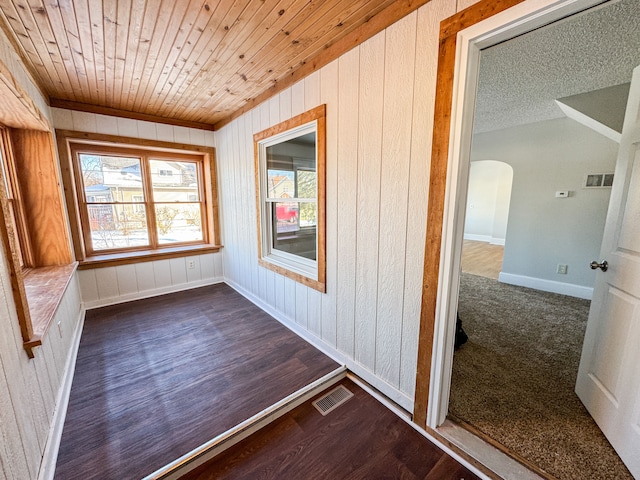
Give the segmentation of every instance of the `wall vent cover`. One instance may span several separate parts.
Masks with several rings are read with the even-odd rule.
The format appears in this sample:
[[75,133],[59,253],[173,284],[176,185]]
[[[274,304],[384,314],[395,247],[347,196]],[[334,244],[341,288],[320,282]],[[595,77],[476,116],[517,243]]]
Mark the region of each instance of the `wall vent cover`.
[[313,402],[312,405],[324,416],[344,403],[354,396],[354,394],[342,385],[340,385],[323,396]]

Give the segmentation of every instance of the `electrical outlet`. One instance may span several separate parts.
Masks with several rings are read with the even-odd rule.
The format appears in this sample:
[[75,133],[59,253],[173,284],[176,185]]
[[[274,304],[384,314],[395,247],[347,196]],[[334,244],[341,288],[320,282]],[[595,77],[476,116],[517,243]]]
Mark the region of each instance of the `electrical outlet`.
[[195,260],[188,260],[188,269],[195,269]]
[[557,264],[557,273],[560,274],[567,274],[568,266],[567,264]]

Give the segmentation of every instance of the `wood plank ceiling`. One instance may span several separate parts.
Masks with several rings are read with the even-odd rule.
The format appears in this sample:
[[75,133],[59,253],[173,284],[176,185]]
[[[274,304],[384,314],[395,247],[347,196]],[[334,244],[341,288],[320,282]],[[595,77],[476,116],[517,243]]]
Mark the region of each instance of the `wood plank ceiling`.
[[[53,105],[75,107],[97,106],[213,126],[253,102],[267,91],[284,82],[302,67],[326,54],[338,42],[347,38],[343,49],[350,48],[427,1],[359,0],[4,0],[0,0],[1,22],[7,34],[12,36],[36,81]],[[369,24],[366,35],[357,35]]]

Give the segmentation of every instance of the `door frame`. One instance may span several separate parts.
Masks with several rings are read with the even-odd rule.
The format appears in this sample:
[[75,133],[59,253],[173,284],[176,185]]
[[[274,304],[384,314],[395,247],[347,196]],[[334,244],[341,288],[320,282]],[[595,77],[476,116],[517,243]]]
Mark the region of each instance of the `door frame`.
[[448,411],[449,396],[453,359],[460,262],[463,234],[473,121],[481,49],[491,46],[599,4],[608,0],[484,0],[443,21],[440,28],[440,44],[436,88],[435,110],[428,204],[427,225],[415,396],[413,421],[421,427],[434,432],[444,421]]

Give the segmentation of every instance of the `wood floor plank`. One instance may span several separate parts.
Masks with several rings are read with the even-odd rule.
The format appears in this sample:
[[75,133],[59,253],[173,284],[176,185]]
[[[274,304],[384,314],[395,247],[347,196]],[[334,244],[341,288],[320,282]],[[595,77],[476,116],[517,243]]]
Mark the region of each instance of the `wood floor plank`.
[[354,397],[323,417],[312,405],[310,400],[193,471],[183,476],[182,480],[245,479],[345,479],[354,480],[375,478],[447,480],[459,479],[472,480],[478,477],[440,450],[371,396],[349,380],[342,380],[342,384],[354,393]]
[[462,271],[489,278],[498,279],[502,268],[504,250],[504,246],[483,242],[468,240],[464,240],[462,251]]
[[226,285],[220,284],[178,293],[88,311],[81,341],[55,477],[59,479],[138,479],[149,474],[338,367],[335,362],[320,352]]

